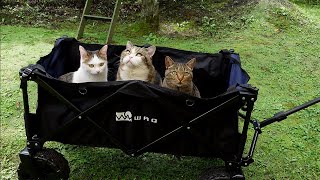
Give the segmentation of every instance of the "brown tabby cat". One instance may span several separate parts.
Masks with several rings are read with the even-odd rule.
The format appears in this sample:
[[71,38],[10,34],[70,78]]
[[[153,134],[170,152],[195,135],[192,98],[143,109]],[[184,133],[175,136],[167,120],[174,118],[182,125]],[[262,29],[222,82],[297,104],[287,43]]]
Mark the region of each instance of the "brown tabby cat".
[[147,48],[134,46],[129,40],[124,51],[122,51],[120,59],[120,63],[117,74],[117,79],[118,81],[125,80],[140,80],[145,81],[151,83],[160,85],[161,81],[161,77],[160,76],[155,69],[152,63],[152,56],[154,55],[156,48],[155,46],[151,46]]
[[165,76],[161,86],[165,87],[197,97],[201,97],[198,89],[194,83],[193,82],[193,69],[195,65],[196,61],[196,59],[194,58],[190,60],[186,63],[177,63],[172,60],[169,56],[165,56],[165,65],[166,67]]

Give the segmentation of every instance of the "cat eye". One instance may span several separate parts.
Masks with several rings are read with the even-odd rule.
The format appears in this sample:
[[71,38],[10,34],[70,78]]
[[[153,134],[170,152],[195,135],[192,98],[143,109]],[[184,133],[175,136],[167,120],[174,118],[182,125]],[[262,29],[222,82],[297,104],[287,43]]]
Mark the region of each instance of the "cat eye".
[[104,64],[105,63],[100,63],[99,66],[103,66]]
[[130,50],[126,50],[127,53],[130,53]]
[[137,56],[142,56],[142,54],[141,53],[137,53]]
[[92,64],[87,65],[91,68],[93,68],[95,66]]

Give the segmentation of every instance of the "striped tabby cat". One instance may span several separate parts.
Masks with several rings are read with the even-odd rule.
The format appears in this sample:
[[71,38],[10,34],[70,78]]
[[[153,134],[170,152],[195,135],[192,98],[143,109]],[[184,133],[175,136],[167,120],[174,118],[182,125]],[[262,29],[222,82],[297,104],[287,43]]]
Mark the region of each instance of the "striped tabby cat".
[[140,80],[145,81],[151,83],[160,85],[161,81],[161,77],[160,76],[155,69],[152,63],[152,57],[154,54],[156,50],[156,46],[151,46],[147,48],[134,46],[129,40],[124,51],[122,51],[120,59],[120,63],[117,74],[117,79],[118,81],[125,80]]
[[172,60],[169,56],[165,56],[165,65],[166,67],[165,76],[161,86],[165,87],[197,97],[201,97],[198,89],[194,83],[193,82],[193,69],[195,65],[196,61],[196,59],[194,58],[190,60],[186,63],[177,63]]
[[83,47],[80,44],[79,48],[80,54],[80,66],[78,70],[77,71],[68,73],[63,75],[59,77],[59,80],[75,83],[92,82],[105,81],[109,81],[107,80],[108,74],[108,68],[107,53],[108,45],[103,46],[100,50],[92,51],[87,50]]

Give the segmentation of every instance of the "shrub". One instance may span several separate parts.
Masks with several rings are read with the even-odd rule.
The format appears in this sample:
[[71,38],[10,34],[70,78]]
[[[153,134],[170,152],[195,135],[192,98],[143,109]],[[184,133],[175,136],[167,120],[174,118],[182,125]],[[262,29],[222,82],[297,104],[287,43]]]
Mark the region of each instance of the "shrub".
[[290,0],[291,2],[303,4],[318,5],[320,5],[320,0]]

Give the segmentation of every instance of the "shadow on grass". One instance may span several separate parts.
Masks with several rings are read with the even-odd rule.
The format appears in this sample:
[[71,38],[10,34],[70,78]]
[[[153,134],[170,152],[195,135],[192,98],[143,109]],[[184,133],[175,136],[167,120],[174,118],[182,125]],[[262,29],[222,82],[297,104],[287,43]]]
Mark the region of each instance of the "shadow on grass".
[[213,158],[205,158],[185,156],[179,157],[173,155],[156,153],[146,153],[137,157],[131,157],[125,154],[121,151],[117,149],[88,147],[71,145],[63,145],[58,143],[50,142],[48,146],[50,146],[63,154],[68,161],[71,170],[70,179],[197,179],[202,171],[214,166],[220,166],[225,165],[221,159]]

